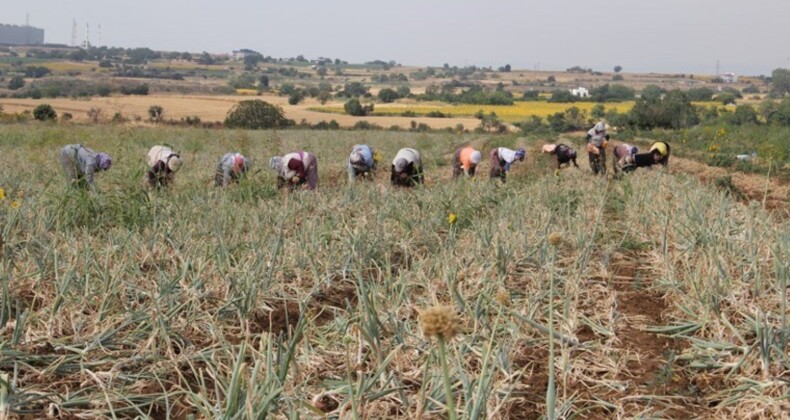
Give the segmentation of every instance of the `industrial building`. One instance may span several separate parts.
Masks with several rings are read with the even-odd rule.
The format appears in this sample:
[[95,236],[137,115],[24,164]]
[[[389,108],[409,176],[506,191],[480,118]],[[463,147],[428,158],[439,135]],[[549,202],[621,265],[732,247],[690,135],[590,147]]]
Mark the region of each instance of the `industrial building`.
[[0,24],[0,45],[40,45],[44,44],[44,30],[27,25],[23,26]]

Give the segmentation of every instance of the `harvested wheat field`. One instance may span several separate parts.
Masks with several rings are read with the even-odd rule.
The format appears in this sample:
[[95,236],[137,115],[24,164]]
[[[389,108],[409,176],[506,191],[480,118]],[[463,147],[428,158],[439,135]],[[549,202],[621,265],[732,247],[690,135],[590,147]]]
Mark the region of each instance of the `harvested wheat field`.
[[[556,172],[537,145],[522,138],[373,131],[241,131],[135,127],[25,124],[0,126],[2,253],[0,304],[0,408],[15,418],[403,418],[783,418],[790,410],[787,302],[790,271],[790,231],[787,220],[748,200],[739,200],[692,175],[660,169],[642,170],[617,178],[593,177],[586,163]],[[505,184],[489,182],[485,159],[475,180],[451,180],[450,156],[464,142],[487,152],[494,146],[527,147],[528,160],[515,164]],[[68,189],[56,164],[59,146],[76,141],[114,156],[113,168],[97,176],[98,194]],[[267,161],[271,156],[299,149],[313,151],[320,160],[318,191],[277,192]],[[186,161],[170,191],[146,191],[140,186],[148,146],[170,143]],[[426,187],[403,191],[389,186],[389,160],[406,145],[421,150],[426,168]],[[369,143],[385,159],[374,181],[348,184],[345,164],[352,144]],[[239,184],[223,190],[212,185],[217,160],[234,149],[253,159],[253,171]]]
[[164,119],[180,120],[197,116],[205,122],[224,121],[228,111],[241,100],[261,99],[284,108],[286,117],[297,122],[305,121],[312,124],[334,120],[342,127],[350,127],[360,121],[365,121],[387,128],[394,126],[401,128],[410,128],[412,121],[425,124],[434,129],[454,128],[461,123],[468,129],[476,128],[481,122],[473,117],[457,118],[442,118],[383,116],[355,117],[347,114],[332,114],[310,110],[319,104],[314,100],[308,100],[298,105],[288,105],[287,97],[273,96],[252,97],[248,96],[225,96],[151,95],[149,96],[130,96],[96,97],[85,99],[58,98],[54,99],[19,99],[1,98],[0,103],[5,113],[16,113],[31,111],[40,104],[50,104],[59,114],[70,113],[76,121],[84,122],[89,120],[88,112],[92,109],[100,109],[98,121],[111,121],[117,112],[126,119],[146,121],[149,117],[148,109],[155,104],[164,108]]

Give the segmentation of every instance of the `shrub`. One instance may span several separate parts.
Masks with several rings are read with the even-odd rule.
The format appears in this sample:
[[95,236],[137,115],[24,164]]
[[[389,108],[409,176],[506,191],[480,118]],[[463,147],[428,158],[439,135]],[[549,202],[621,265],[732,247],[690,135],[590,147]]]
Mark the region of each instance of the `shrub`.
[[624,79],[624,77],[620,74],[616,74],[612,76],[612,81],[623,81]]
[[16,90],[20,89],[25,86],[25,82],[24,77],[20,76],[15,76],[10,79],[10,80],[8,84],[8,89],[12,90]]
[[42,121],[53,121],[57,119],[57,113],[51,105],[47,104],[41,104],[36,107],[33,111],[33,116],[35,120]]
[[348,101],[344,106],[345,112],[350,115],[355,116],[363,116],[368,115],[373,112],[374,108],[373,104],[363,106],[358,99],[355,98]]
[[148,112],[149,117],[151,121],[160,122],[161,122],[163,118],[164,108],[158,105],[153,105],[149,107]]
[[522,100],[526,101],[530,101],[539,100],[540,98],[540,91],[536,90],[528,90],[524,92],[522,96]]
[[385,88],[380,90],[377,96],[382,102],[387,103],[391,103],[400,98],[399,94],[393,89],[389,88]]
[[232,128],[255,129],[260,129],[283,128],[294,125],[294,121],[285,118],[283,110],[278,106],[266,102],[261,100],[247,100],[240,102],[229,111],[224,122],[225,126]]
[[577,99],[577,97],[573,95],[570,91],[562,89],[557,89],[552,92],[551,97],[546,101],[550,102],[561,103],[566,103],[575,102]]

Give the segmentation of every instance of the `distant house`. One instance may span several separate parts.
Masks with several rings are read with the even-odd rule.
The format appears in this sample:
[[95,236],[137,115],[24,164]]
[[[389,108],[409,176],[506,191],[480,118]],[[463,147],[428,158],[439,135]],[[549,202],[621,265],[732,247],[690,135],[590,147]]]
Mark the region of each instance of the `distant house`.
[[570,91],[573,96],[579,97],[582,98],[586,98],[590,96],[589,93],[588,89],[583,87],[578,87],[580,88],[572,89]]
[[722,79],[723,83],[737,83],[738,81],[738,76],[734,73],[729,72],[731,73],[725,73],[720,75],[721,80]]
[[233,59],[237,60],[242,61],[248,57],[251,56],[261,55],[258,52],[250,49],[241,49],[239,50],[234,50],[232,53]]

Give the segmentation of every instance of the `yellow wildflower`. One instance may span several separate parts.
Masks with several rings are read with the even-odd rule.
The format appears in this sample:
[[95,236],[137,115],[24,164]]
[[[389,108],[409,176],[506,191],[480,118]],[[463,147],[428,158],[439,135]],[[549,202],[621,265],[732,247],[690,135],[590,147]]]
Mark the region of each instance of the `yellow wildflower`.
[[14,209],[19,209],[17,208],[21,207],[21,202],[16,200],[14,200],[10,202],[10,207]]
[[450,225],[454,225],[455,224],[457,220],[457,216],[455,213],[451,212],[448,216],[448,222]]
[[0,200],[5,200],[6,198],[6,194],[4,189],[0,188]]

